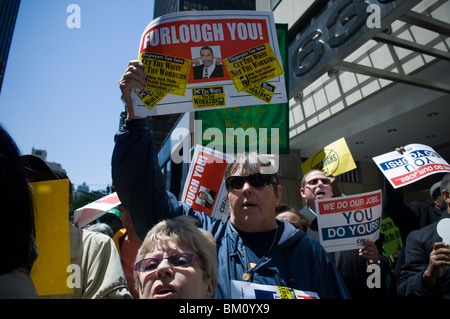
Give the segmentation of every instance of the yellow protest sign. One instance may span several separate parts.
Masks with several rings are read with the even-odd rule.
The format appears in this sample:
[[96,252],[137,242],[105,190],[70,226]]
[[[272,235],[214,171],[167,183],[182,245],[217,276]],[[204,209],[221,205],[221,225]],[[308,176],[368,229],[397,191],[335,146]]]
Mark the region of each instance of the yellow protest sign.
[[336,176],[356,168],[356,165],[354,161],[350,151],[344,138],[342,138],[330,144],[321,150],[317,152],[301,165],[302,170],[304,174],[313,169],[317,169],[322,171],[326,175],[332,175]]
[[31,276],[37,292],[40,295],[72,294],[74,290],[67,286],[66,282],[69,275],[66,268],[71,264],[70,252],[69,229],[69,179],[32,183],[33,190],[33,200],[35,208],[35,220],[36,242],[39,252],[36,260],[31,271]]
[[194,109],[198,109],[206,107],[217,107],[226,105],[225,100],[225,94],[223,86],[214,86],[212,87],[198,87],[192,89],[192,93],[193,103]]
[[139,59],[143,63],[144,67],[143,69],[147,75],[146,89],[150,91],[155,90],[181,96],[185,96],[191,63],[191,60],[171,56],[146,52],[142,52]]
[[295,292],[295,290],[291,288],[287,287],[278,286],[278,290],[280,298],[281,299],[297,299]]
[[150,110],[164,98],[167,94],[168,93],[161,91],[144,89],[136,93],[140,100],[144,103],[146,107]]
[[258,85],[252,86],[246,89],[245,92],[269,104],[270,104],[271,101],[276,89],[276,86],[271,84],[267,82],[264,82]]
[[247,50],[223,60],[225,66],[232,80],[237,92],[241,92],[252,86],[260,84],[285,73],[269,43],[266,43]]

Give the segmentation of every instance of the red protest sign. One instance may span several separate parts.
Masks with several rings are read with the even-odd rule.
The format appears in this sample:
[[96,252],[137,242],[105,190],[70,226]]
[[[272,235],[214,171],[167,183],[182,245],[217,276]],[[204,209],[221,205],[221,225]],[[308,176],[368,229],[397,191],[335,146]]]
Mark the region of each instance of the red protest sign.
[[228,220],[229,209],[228,205],[227,194],[224,183],[224,175],[228,162],[232,160],[230,156],[199,145],[197,145],[195,150],[186,182],[183,190],[182,201],[191,206],[194,210],[202,212],[219,219]]
[[139,60],[144,64],[144,70],[147,75],[147,84],[144,90],[133,89],[132,97],[135,114],[148,116],[249,105],[287,103],[287,97],[275,24],[272,12],[244,11],[210,11],[180,12],[162,16],[152,21],[143,32],[139,47]]

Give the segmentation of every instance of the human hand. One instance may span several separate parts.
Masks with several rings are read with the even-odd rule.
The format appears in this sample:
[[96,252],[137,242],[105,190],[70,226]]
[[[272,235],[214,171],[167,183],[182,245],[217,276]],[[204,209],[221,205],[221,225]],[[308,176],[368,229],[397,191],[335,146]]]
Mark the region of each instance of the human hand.
[[126,105],[127,113],[127,118],[130,119],[143,118],[134,115],[133,106],[132,108],[131,89],[134,87],[141,89],[145,88],[147,76],[143,70],[143,65],[141,61],[133,60],[129,62],[127,69],[121,78],[119,82],[119,86],[122,92],[122,96],[124,101]]
[[444,272],[450,265],[450,244],[443,242],[436,242],[430,255],[428,266],[422,276],[424,285],[426,289],[433,290],[436,283],[436,280],[442,276]]
[[402,156],[405,151],[404,147],[402,146],[398,147],[396,147],[395,150],[396,151],[400,153]]
[[371,241],[366,241],[363,245],[361,249],[359,251],[359,255],[365,259],[370,264],[378,263],[379,256],[379,252],[378,249],[375,244]]

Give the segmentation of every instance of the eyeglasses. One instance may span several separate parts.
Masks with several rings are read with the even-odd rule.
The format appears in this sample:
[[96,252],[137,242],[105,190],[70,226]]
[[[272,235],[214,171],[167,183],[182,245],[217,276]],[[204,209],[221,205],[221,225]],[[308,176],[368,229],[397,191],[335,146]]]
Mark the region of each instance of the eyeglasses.
[[311,180],[305,183],[309,185],[314,185],[318,184],[319,180],[320,181],[325,185],[329,185],[331,184],[331,180],[328,178],[316,178]]
[[169,263],[172,267],[185,267],[194,263],[195,262],[199,263],[200,266],[203,270],[203,267],[200,261],[196,255],[188,253],[182,253],[178,254],[163,258],[150,258],[144,259],[136,263],[133,269],[138,272],[151,272],[156,270],[161,262],[165,259],[167,259]]
[[231,176],[227,178],[225,183],[227,191],[234,190],[240,190],[244,185],[247,181],[252,187],[259,187],[257,188],[264,187],[276,183],[276,179],[273,175],[257,173],[252,175],[240,176]]

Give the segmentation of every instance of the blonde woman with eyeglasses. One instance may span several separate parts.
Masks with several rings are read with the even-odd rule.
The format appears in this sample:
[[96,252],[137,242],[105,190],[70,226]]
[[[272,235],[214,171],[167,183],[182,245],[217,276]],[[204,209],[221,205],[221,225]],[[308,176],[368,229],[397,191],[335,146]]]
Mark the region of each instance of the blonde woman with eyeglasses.
[[161,221],[150,230],[145,238],[136,258],[135,267],[135,282],[140,299],[209,299],[213,298],[217,277],[217,265],[216,248],[214,240],[210,233],[196,226],[194,218],[187,216],[181,216],[171,220]]

